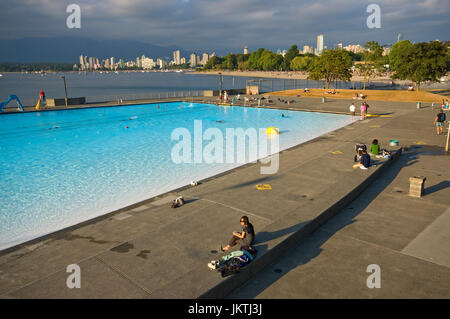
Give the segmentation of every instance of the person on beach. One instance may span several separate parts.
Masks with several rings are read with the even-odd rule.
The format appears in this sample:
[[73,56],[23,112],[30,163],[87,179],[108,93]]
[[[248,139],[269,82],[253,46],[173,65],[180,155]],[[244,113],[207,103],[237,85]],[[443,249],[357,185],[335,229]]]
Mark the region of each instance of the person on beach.
[[436,131],[437,135],[440,135],[442,132],[443,134],[443,126],[446,119],[446,116],[442,109],[440,111],[435,118],[433,123],[436,125]]
[[365,102],[364,101],[361,105],[360,109],[361,113],[361,120],[365,120],[366,118],[367,106]]
[[253,225],[249,222],[249,220],[247,216],[242,216],[240,219],[240,223],[242,227],[242,232],[233,232],[233,236],[230,241],[228,245],[224,247],[221,246],[221,251],[224,252],[228,250],[239,242],[241,246],[241,247],[246,246],[251,246],[251,243],[252,245],[255,234]]
[[357,168],[359,167],[361,169],[368,169],[370,165],[370,156],[368,155],[366,150],[362,150],[362,154],[360,160],[361,161],[357,164],[353,165],[353,168]]
[[352,103],[349,108],[351,116],[351,120],[353,120],[355,116],[356,112],[355,113],[356,108],[354,104],[355,103]]

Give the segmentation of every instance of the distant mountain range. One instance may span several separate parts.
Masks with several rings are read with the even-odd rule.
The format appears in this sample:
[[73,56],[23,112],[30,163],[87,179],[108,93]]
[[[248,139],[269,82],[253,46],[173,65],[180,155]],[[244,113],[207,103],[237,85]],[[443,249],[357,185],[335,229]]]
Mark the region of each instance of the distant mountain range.
[[151,58],[163,58],[167,57],[171,60],[174,57],[172,52],[179,49],[182,57],[188,58],[191,52],[175,47],[164,47],[132,40],[100,40],[81,38],[53,37],[55,38],[27,38],[12,40],[0,40],[0,62],[8,62],[31,63],[44,62],[67,63],[79,63],[79,55],[92,56],[101,59],[112,57],[118,59],[123,58],[125,61],[130,60],[134,60],[139,56],[144,55]]

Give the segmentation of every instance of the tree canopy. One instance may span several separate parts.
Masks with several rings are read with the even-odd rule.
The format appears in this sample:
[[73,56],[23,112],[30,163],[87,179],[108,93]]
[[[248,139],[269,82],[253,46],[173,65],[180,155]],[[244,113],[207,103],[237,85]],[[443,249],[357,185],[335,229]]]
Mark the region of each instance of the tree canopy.
[[409,80],[417,84],[419,90],[421,83],[427,81],[436,82],[448,72],[449,54],[448,46],[438,41],[434,41],[427,43],[424,42],[413,44],[406,40],[396,43],[393,47],[389,56],[390,66],[393,71],[395,71],[394,78],[398,79]]
[[306,71],[310,65],[313,61],[314,58],[307,56],[298,56],[293,59],[292,60],[290,64],[290,69],[294,71]]
[[363,63],[357,64],[357,68],[361,74],[364,78],[364,91],[365,89],[367,80],[371,78],[372,76],[377,75],[385,70],[384,66],[385,62],[383,55],[383,47],[374,41],[370,41],[365,44],[365,50],[363,54]]
[[332,49],[323,51],[322,55],[314,59],[308,70],[309,72],[309,79],[316,80],[326,80],[326,89],[328,89],[330,82],[337,80],[346,81],[346,82],[350,80],[352,75],[351,69],[352,65],[352,61],[350,56],[346,50],[340,49]]

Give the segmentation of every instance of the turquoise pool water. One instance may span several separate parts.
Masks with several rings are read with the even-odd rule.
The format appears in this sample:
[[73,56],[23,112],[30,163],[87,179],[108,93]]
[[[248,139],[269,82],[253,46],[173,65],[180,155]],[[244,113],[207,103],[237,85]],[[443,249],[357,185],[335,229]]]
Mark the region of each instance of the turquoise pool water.
[[[173,163],[172,150],[178,142],[170,138],[176,128],[183,128],[191,132],[194,140],[194,123],[201,123],[203,131],[209,128],[217,128],[226,136],[226,128],[259,129],[274,126],[281,130],[279,137],[280,150],[286,149],[347,125],[352,122],[349,116],[306,112],[237,107],[220,107],[213,105],[183,103],[153,104],[14,114],[0,115],[0,185],[2,192],[0,199],[0,250],[93,218],[186,185],[242,165],[242,163]],[[283,112],[288,118],[281,118]]]

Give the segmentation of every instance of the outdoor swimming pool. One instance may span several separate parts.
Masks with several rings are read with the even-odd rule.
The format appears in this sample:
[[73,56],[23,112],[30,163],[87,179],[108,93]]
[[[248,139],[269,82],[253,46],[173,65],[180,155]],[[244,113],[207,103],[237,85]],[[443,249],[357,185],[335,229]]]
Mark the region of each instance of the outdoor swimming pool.
[[[194,180],[198,181],[242,165],[236,162],[220,163],[196,162],[194,146],[195,142],[195,123],[200,123],[203,131],[212,128],[226,136],[226,129],[235,128],[243,129],[276,127],[280,129],[279,142],[281,151],[352,123],[350,116],[342,115],[242,107],[221,107],[213,105],[184,103],[169,103],[54,111],[0,115],[0,185],[2,192],[0,199],[0,249],[4,249],[26,241],[93,218],[186,185]],[[173,133],[177,128],[192,133],[192,162],[174,163],[173,148],[180,142],[173,139]],[[209,142],[203,141],[204,149]],[[288,118],[281,118],[283,112]]]

